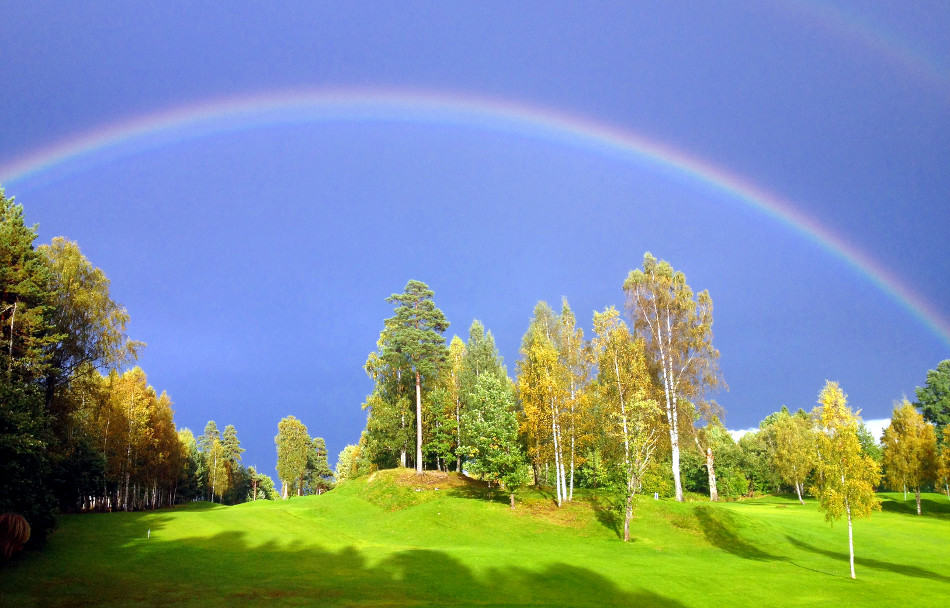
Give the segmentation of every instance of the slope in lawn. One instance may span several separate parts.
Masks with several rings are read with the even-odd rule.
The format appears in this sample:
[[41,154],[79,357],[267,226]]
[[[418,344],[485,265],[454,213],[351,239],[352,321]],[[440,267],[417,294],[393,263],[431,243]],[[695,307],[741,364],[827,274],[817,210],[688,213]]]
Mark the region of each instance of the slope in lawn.
[[809,605],[832,602],[871,605],[895,603],[937,604],[950,593],[950,565],[942,557],[950,537],[946,519],[885,511],[855,524],[858,581],[849,580],[846,525],[829,526],[815,507],[781,499],[741,503],[711,504],[640,500],[631,544],[619,542],[615,520],[602,497],[582,491],[574,503],[557,510],[547,494],[527,491],[514,512],[507,508],[507,496],[453,475],[430,474],[421,479],[405,471],[386,471],[345,483],[327,494],[281,502],[257,502],[231,507],[203,504],[149,513],[92,514],[66,517],[45,551],[22,556],[0,571],[0,604],[14,606],[66,605],[168,605],[225,606],[247,604],[374,606],[439,605],[562,605],[566,606],[659,605]]

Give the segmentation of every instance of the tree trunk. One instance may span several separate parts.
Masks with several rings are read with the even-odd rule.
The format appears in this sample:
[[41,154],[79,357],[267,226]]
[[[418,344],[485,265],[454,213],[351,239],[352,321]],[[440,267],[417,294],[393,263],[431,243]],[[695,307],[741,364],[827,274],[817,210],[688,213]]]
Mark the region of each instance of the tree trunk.
[[920,490],[919,485],[914,488],[916,501],[917,515],[921,515],[921,503]]
[[903,486],[904,501],[908,500],[907,499],[907,489],[906,482]]
[[945,484],[945,490],[948,497],[948,500],[950,500],[950,484]]
[[18,301],[14,301],[10,324],[10,335],[8,362],[8,376],[12,375],[13,354],[14,338],[14,322]]
[[460,399],[456,397],[456,411],[457,433],[457,450],[456,454],[457,458],[457,467],[456,472],[461,473],[462,472],[461,465],[461,434],[460,411]]
[[804,505],[804,502],[802,496],[801,489],[801,485],[799,482],[795,482],[795,486],[798,497],[800,504]]
[[556,486],[556,491],[557,505],[559,508],[562,504],[562,492],[559,455],[558,436],[556,424],[556,413],[553,396],[551,400],[552,422],[552,438],[554,450]]
[[511,510],[515,510],[515,494],[511,492],[509,496],[510,500],[510,506]]
[[713,503],[718,501],[718,492],[714,464],[714,459],[711,447],[706,447],[706,461],[710,494],[710,499]]
[[423,472],[422,451],[422,420],[421,397],[421,381],[419,371],[415,372],[416,387],[416,425],[417,429],[416,438],[416,474],[420,476]]
[[575,440],[574,431],[573,416],[572,414],[571,429],[571,442],[570,465],[570,472],[569,493],[568,500],[573,501],[574,478],[575,468]]
[[851,578],[855,580],[854,559],[853,539],[852,528],[852,522],[851,513],[848,501],[846,498],[845,504],[848,520],[849,553],[850,557],[850,568]]
[[[628,486],[626,495],[625,514],[623,532],[623,542],[629,542],[630,536],[630,522],[632,518],[632,511],[633,493],[632,489],[633,481],[632,476],[628,479]],[[628,469],[628,475],[630,473]]]
[[574,407],[576,395],[574,381],[572,375],[571,382],[571,396],[570,419],[570,440],[571,444],[570,455],[570,483],[569,487],[568,502],[573,500],[575,460],[575,416]]

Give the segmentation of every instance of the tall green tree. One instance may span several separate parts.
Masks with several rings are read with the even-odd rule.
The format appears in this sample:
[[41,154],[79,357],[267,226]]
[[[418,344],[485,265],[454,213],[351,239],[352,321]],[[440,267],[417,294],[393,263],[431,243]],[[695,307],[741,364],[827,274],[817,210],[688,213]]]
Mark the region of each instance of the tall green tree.
[[331,488],[333,480],[333,472],[328,463],[328,454],[324,438],[319,437],[314,437],[311,441],[308,452],[307,469],[305,482],[308,488],[309,492],[319,494]]
[[524,480],[525,461],[518,438],[518,425],[515,409],[515,401],[512,387],[507,378],[502,379],[492,373],[484,373],[479,376],[470,394],[470,407],[464,412],[464,422],[468,430],[466,434],[466,444],[461,447],[465,454],[468,470],[493,482],[506,484],[509,491],[510,505],[514,508],[515,492]]
[[720,379],[717,361],[719,354],[712,344],[713,303],[706,289],[694,295],[683,273],[675,270],[668,262],[657,259],[648,252],[643,257],[643,268],[631,270],[623,284],[628,308],[637,335],[644,338],[648,354],[656,364],[664,392],[665,408],[671,451],[671,464],[677,501],[683,501],[682,483],[680,477],[680,425],[692,425],[693,413],[686,410],[691,403],[700,403],[706,391],[720,385]]
[[915,410],[913,405],[906,399],[893,410],[890,424],[884,431],[882,440],[884,457],[884,464],[888,479],[892,485],[906,485],[914,489],[916,501],[917,514],[921,516],[921,504],[920,491],[921,485],[934,480],[937,466],[937,452],[936,437],[933,426],[925,421],[922,415]]
[[291,491],[295,488],[298,495],[302,494],[303,480],[307,470],[308,454],[311,444],[306,426],[294,416],[290,415],[282,419],[278,425],[278,433],[275,439],[277,450],[277,471],[283,485],[282,496],[286,499]]
[[[456,357],[461,354],[458,373],[458,387],[462,413],[474,406],[474,391],[479,378],[487,373],[507,382],[508,377],[504,367],[503,360],[497,348],[491,331],[486,331],[482,322],[476,319],[471,322],[467,343],[454,344],[455,351],[450,345],[449,365],[452,365]],[[458,437],[460,444],[469,440],[465,437],[466,430],[460,415]],[[462,459],[458,459],[458,466],[461,471]]]
[[220,443],[221,435],[219,430],[214,420],[209,420],[206,425],[203,434],[198,438],[197,443],[205,461],[204,465],[208,494],[212,503],[214,499],[214,490],[218,483],[217,474],[219,469],[217,459],[221,454],[220,450],[215,450],[215,445]]
[[847,405],[847,398],[837,382],[828,381],[819,396],[819,405],[813,413],[817,428],[817,438],[816,481],[812,493],[817,496],[820,510],[824,511],[826,520],[833,521],[847,516],[851,579],[855,578],[852,522],[854,518],[870,517],[872,511],[880,508],[880,502],[875,495],[874,488],[880,477],[879,466],[872,458],[863,453],[857,435],[858,417]]
[[59,339],[51,325],[54,302],[52,280],[45,257],[32,246],[37,236],[37,226],[27,226],[24,222],[22,206],[5,197],[4,192],[0,187],[0,369],[10,381],[30,382],[44,376],[49,367],[48,349]]
[[384,331],[381,337],[383,359],[400,362],[410,371],[415,380],[416,430],[416,472],[421,475],[423,470],[422,439],[423,426],[422,413],[422,379],[434,381],[447,356],[444,333],[450,326],[441,310],[435,306],[433,299],[434,293],[424,282],[410,279],[402,293],[392,295],[385,301],[395,304],[394,316],[385,321]]
[[49,349],[49,367],[45,378],[47,406],[53,408],[51,413],[60,414],[54,402],[58,388],[71,381],[75,374],[82,369],[108,368],[134,361],[143,343],[130,340],[125,332],[129,317],[125,309],[112,300],[109,290],[110,282],[102,270],[93,266],[81,252],[77,244],[57,236],[51,243],[40,247],[39,251],[45,256],[49,270],[53,292],[51,324],[58,339]]
[[236,429],[233,425],[230,424],[225,427],[221,440],[222,448],[222,457],[224,461],[229,488],[234,488],[237,480],[242,474],[241,455],[246,451],[240,445]]
[[950,423],[950,359],[939,362],[936,369],[927,371],[925,386],[916,388],[917,402],[914,404],[926,420],[934,425],[938,436],[942,435],[942,429]]

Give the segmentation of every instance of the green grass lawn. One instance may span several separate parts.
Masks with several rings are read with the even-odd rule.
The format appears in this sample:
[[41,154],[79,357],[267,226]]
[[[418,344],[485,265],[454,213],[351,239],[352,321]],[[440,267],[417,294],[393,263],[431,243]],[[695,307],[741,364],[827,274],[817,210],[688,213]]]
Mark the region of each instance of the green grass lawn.
[[527,493],[516,511],[510,511],[502,494],[491,500],[483,487],[429,474],[421,484],[408,472],[384,471],[370,478],[354,480],[323,496],[225,507],[206,503],[147,513],[90,514],[64,517],[45,550],[23,554],[0,569],[0,602],[3,606],[190,605],[206,607],[256,604],[365,606],[462,605],[638,606],[943,605],[950,596],[950,501],[941,494],[925,494],[924,516],[915,516],[913,495],[883,494],[883,510],[855,523],[856,581],[849,578],[846,523],[827,524],[814,503],[775,498],[719,504],[640,500],[629,545],[619,541],[614,513],[602,507],[594,493],[582,492],[573,504],[557,510],[542,492]]

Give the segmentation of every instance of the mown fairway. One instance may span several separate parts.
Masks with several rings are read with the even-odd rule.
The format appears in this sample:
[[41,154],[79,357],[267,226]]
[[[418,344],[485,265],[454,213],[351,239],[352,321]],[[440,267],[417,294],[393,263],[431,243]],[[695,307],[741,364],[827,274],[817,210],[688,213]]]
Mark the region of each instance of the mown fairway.
[[913,496],[905,503],[901,494],[884,494],[884,511],[855,524],[857,581],[849,579],[846,524],[827,525],[813,501],[805,505],[779,498],[712,505],[700,502],[682,504],[641,498],[630,545],[619,542],[611,514],[597,506],[595,496],[584,493],[581,500],[556,512],[542,494],[532,494],[511,513],[502,495],[490,502],[483,488],[430,474],[420,486],[409,473],[386,472],[349,482],[323,496],[227,507],[205,504],[149,513],[96,514],[65,517],[44,552],[22,555],[0,571],[0,605],[9,606],[161,605],[226,606],[243,604],[374,606],[449,605],[677,606],[780,605],[941,605],[950,595],[950,503],[944,495],[926,494],[922,518],[912,514]]

